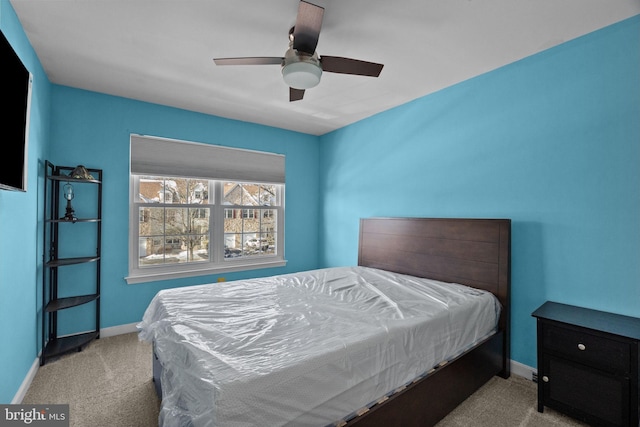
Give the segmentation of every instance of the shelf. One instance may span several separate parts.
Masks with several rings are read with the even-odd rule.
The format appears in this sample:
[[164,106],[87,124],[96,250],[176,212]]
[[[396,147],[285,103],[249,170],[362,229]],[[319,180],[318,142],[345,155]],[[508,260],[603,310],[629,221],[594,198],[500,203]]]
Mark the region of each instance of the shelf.
[[51,338],[48,342],[43,353],[46,358],[62,354],[75,349],[81,350],[83,346],[87,344],[94,339],[99,337],[99,331],[93,331],[85,333],[56,338]]
[[69,297],[56,299],[50,301],[47,305],[45,309],[46,312],[52,312],[61,310],[73,307],[87,303],[96,300],[100,296],[97,294],[89,294],[91,295],[86,295]]
[[90,183],[99,184],[102,182],[99,180],[92,180],[86,179],[72,178],[68,176],[56,175],[52,175],[47,177],[49,179],[55,181],[63,181],[67,182],[84,183]]
[[78,264],[92,262],[96,261],[100,259],[100,257],[79,257],[75,258],[66,258],[54,260],[47,262],[46,267],[56,267],[68,265]]
[[99,222],[102,220],[98,218],[79,218],[75,220],[75,221],[63,219],[49,219],[45,221],[48,223],[70,223],[72,224],[82,222]]

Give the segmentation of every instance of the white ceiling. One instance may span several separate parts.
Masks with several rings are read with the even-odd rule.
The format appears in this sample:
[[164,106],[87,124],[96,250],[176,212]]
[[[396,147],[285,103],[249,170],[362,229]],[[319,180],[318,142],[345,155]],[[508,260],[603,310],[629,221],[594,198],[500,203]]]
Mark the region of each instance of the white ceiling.
[[307,90],[302,101],[291,102],[278,65],[216,66],[212,58],[251,56],[283,56],[288,46],[288,30],[295,22],[299,0],[82,0],[10,0],[51,82],[58,84],[316,135],[320,135],[528,56],[640,13],[640,0],[401,0],[392,2],[379,0],[308,0],[326,9],[317,49],[319,55],[341,56],[385,64],[379,78],[326,73],[317,87]]

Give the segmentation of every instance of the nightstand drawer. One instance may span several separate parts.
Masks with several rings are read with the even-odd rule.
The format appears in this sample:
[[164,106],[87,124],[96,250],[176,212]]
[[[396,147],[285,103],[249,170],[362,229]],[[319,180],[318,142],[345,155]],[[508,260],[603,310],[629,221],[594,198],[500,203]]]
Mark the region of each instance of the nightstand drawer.
[[543,351],[552,351],[558,354],[568,357],[575,362],[582,363],[611,372],[622,373],[627,373],[630,365],[630,343],[595,335],[582,328],[569,327],[545,322],[543,326],[543,340],[544,346]]

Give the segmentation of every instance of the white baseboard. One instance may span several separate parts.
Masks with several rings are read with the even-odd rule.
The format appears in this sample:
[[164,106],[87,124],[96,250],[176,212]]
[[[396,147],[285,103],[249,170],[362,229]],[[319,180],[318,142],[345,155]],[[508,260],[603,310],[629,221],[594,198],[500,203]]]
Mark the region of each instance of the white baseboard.
[[100,337],[105,338],[118,335],[130,333],[138,331],[137,326],[138,322],[133,323],[122,325],[106,328],[100,329]]
[[512,374],[517,375],[524,378],[529,380],[533,380],[533,373],[537,371],[536,369],[513,360],[511,360],[510,367]]
[[[16,394],[11,402],[13,404],[21,404],[40,366],[39,353],[38,356],[33,363]],[[100,337],[104,338],[138,331],[137,323],[133,323],[100,329]]]
[[24,398],[37,372],[40,365],[39,355],[34,361],[26,376],[16,394],[10,404],[20,404]]

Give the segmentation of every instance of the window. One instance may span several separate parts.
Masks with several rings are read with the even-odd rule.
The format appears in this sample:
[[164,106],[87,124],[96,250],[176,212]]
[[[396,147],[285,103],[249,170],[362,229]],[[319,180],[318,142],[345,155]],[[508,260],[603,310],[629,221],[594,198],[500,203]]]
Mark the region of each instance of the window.
[[134,181],[137,197],[133,204],[139,213],[140,221],[138,225],[138,268],[179,263],[202,263],[210,260],[209,251],[211,207],[207,197],[195,198],[196,187],[209,186],[208,180],[147,176],[135,176]]
[[[130,230],[130,263],[128,283],[133,283],[285,265],[284,252],[284,157],[274,154],[140,136],[131,137]],[[242,176],[272,181],[274,169],[278,169],[281,182],[264,182],[253,180],[224,179],[224,175],[237,177]],[[261,160],[263,172],[257,173],[253,165],[256,160]],[[204,170],[204,176],[196,177],[196,173]],[[271,166],[264,167],[265,158],[270,162]],[[191,168],[186,160],[190,157],[193,162]],[[236,166],[229,172],[230,162]]]

